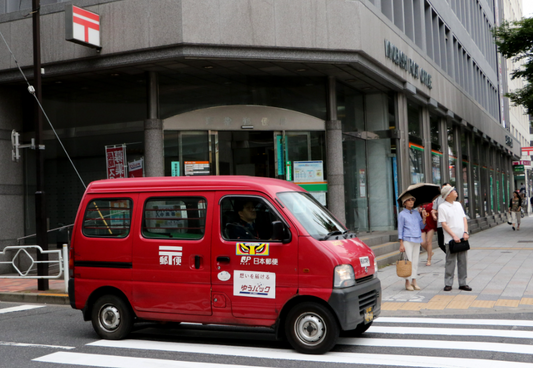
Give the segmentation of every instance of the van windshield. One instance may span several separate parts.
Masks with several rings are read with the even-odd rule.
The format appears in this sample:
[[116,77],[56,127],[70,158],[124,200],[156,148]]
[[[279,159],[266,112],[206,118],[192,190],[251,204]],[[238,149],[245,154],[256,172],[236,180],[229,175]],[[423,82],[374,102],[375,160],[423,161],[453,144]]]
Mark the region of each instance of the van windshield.
[[339,222],[319,203],[308,193],[304,192],[286,192],[277,194],[280,200],[294,216],[311,236],[320,240],[326,240],[332,236],[345,234],[347,231],[343,225]]

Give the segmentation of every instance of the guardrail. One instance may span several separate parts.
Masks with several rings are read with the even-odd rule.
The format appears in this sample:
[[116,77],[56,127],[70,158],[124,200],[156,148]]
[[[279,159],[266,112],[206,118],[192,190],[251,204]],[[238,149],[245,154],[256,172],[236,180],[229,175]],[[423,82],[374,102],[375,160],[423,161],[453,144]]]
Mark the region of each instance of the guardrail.
[[[68,293],[68,281],[69,277],[68,272],[68,245],[63,243],[63,248],[56,250],[44,250],[38,245],[27,245],[7,246],[0,252],[0,256],[5,256],[14,251],[15,253],[10,261],[0,261],[0,264],[9,264],[17,271],[18,275],[10,276],[0,275],[0,278],[11,279],[59,279],[63,277],[65,281],[65,292]],[[34,266],[38,264],[58,264],[58,273],[54,275],[41,276],[37,275],[28,275]],[[35,260],[33,256],[27,251],[34,250],[42,254],[57,255],[58,260],[51,260],[43,261]],[[23,272],[17,267],[16,262],[17,258],[23,255],[24,253],[29,259],[31,263],[27,270]]]

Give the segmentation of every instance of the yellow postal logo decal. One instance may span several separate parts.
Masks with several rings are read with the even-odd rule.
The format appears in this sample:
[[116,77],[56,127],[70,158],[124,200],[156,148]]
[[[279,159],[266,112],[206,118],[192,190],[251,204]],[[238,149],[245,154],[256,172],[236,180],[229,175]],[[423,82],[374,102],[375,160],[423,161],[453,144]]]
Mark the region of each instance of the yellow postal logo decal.
[[261,256],[269,256],[269,243],[236,243],[236,255],[240,255]]

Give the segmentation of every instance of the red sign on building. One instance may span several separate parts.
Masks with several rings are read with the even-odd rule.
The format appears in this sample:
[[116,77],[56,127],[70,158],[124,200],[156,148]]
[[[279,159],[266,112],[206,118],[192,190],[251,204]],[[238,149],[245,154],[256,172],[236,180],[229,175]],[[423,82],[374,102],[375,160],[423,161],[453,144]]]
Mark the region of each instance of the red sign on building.
[[65,20],[66,40],[81,44],[83,45],[100,49],[100,16],[96,14],[72,5],[66,8],[65,13],[66,15]]
[[533,155],[533,147],[521,147],[522,156],[523,155],[529,155],[527,156]]
[[127,177],[126,154],[126,145],[120,146],[106,146],[107,179],[123,178]]

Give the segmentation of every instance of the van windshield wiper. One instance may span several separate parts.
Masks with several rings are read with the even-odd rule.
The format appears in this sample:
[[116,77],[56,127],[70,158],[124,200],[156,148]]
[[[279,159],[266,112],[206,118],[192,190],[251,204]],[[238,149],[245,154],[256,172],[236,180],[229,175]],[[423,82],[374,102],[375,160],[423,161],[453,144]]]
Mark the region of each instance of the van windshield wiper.
[[319,240],[326,240],[333,236],[338,235],[342,235],[348,232],[346,231],[348,230],[343,231],[336,230],[329,232],[329,233]]

